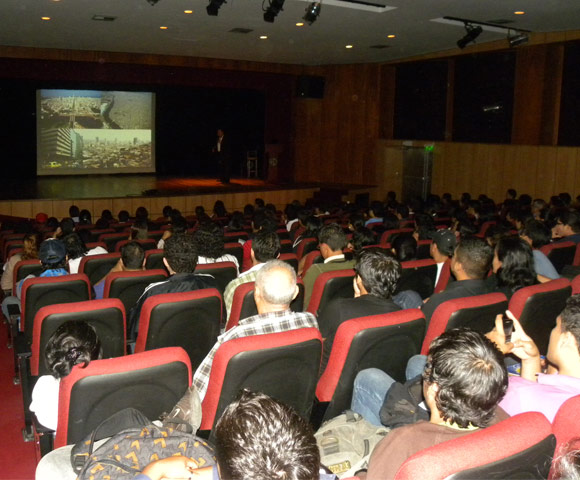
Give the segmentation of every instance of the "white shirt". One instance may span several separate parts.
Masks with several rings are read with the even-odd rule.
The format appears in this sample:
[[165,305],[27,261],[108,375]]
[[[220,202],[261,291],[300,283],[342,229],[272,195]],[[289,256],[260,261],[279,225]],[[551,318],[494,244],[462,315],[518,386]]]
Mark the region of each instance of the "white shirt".
[[[79,257],[68,261],[68,265],[70,274],[77,274],[83,256]],[[110,253],[102,247],[98,246],[87,252],[84,256],[88,256],[104,254]]]
[[34,412],[40,424],[49,429],[56,430],[58,421],[58,407],[60,379],[57,379],[51,375],[44,375],[39,377],[32,392],[32,401],[29,409]]
[[437,286],[438,281],[444,264],[444,262],[440,262],[442,263],[436,263],[437,267],[437,272],[434,285]]
[[344,260],[345,258],[344,254],[340,254],[338,255],[330,256],[324,260],[324,263],[327,263],[336,260]]

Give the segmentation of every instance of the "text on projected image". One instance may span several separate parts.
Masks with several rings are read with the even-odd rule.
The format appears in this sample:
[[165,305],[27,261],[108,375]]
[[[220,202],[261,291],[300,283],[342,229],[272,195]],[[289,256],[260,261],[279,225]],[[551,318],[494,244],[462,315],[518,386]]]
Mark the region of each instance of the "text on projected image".
[[106,173],[155,172],[154,141],[154,94],[149,92],[96,91],[88,90],[52,90],[45,89],[37,91],[37,174],[43,175]]

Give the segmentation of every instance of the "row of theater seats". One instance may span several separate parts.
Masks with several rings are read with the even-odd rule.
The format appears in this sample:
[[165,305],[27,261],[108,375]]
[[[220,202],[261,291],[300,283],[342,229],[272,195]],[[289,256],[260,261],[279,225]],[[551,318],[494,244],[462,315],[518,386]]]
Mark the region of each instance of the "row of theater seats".
[[[466,326],[482,331],[491,330],[495,315],[506,310],[507,301],[501,293],[449,301],[436,311],[427,331],[422,311],[413,309],[347,321],[338,328],[328,365],[322,377],[318,380],[321,346],[320,332],[314,329],[306,329],[298,334],[294,332],[243,338],[222,345],[214,361],[208,393],[204,402],[204,429],[210,430],[215,419],[241,386],[259,389],[291,404],[307,418],[311,413],[314,422],[334,417],[350,405],[354,378],[361,369],[373,367],[380,368],[398,380],[403,380],[407,360],[416,353],[425,352],[431,339],[450,328]],[[183,340],[190,340],[189,351],[178,349],[187,356],[189,368],[194,370],[212,346],[218,333],[221,316],[221,301],[218,291],[207,290],[184,294],[166,294],[149,298],[143,310],[139,337],[136,350],[142,356],[167,345],[183,345]],[[123,308],[120,302],[110,299],[43,307],[34,318],[34,334],[30,364],[30,376],[42,375],[42,345],[59,324],[71,318],[84,319],[93,324],[106,345],[105,352],[124,352],[124,329]],[[550,330],[571,291],[568,280],[560,279],[551,282],[522,289],[512,297],[509,307],[521,320],[524,327],[545,353]],[[127,357],[101,361],[122,370]],[[117,325],[113,327],[111,308],[119,311]],[[21,376],[26,374],[28,367],[21,361]],[[57,277],[53,282],[72,279]],[[99,312],[101,305],[108,313]],[[197,322],[190,322],[194,314]],[[576,289],[580,279],[575,279]]]

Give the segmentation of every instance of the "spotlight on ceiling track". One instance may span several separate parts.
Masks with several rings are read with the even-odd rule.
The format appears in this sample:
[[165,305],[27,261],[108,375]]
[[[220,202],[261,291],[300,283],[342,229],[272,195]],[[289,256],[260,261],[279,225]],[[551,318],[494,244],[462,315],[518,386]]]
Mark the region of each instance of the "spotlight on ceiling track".
[[473,26],[472,24],[465,22],[466,35],[457,41],[457,46],[461,49],[465,48],[469,43],[475,42],[476,38],[481,34],[483,30],[481,26]]
[[525,33],[517,33],[515,34],[516,35],[510,36],[508,31],[508,37],[507,37],[510,47],[515,47],[523,44],[528,43],[529,39],[528,35]]
[[147,0],[148,3],[153,6],[157,4],[160,0]]
[[263,17],[265,22],[273,23],[277,15],[283,10],[284,0],[270,0],[268,8],[264,12]]
[[217,16],[220,8],[227,1],[223,0],[210,0],[209,4],[206,8],[207,14],[211,16]]
[[310,25],[315,22],[320,14],[321,8],[321,3],[319,2],[312,2],[307,6],[303,20],[304,20]]

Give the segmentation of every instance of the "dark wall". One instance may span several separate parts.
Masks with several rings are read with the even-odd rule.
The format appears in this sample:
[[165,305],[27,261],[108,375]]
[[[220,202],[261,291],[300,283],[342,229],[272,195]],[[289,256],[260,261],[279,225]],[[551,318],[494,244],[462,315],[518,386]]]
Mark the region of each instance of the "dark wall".
[[575,43],[566,45],[564,53],[564,59],[562,89],[559,130],[559,144],[564,145],[571,145],[575,146],[580,145],[580,41]]
[[16,177],[34,177],[36,169],[36,140],[35,91],[40,88],[57,88],[152,91],[156,93],[156,150],[157,172],[165,174],[213,174],[214,165],[208,158],[218,127],[224,128],[230,137],[234,151],[233,174],[239,174],[246,149],[261,149],[266,141],[274,139],[283,144],[291,143],[292,133],[292,101],[295,77],[291,75],[178,67],[80,62],[0,59],[0,96],[4,109],[0,122],[1,132],[0,141],[3,169],[8,175]]
[[510,143],[511,139],[515,73],[515,51],[467,55],[455,59],[453,141],[466,142],[495,143]]
[[398,65],[396,73],[394,138],[401,139],[444,140],[445,132],[446,102],[448,67],[448,61],[430,61],[404,64]]

